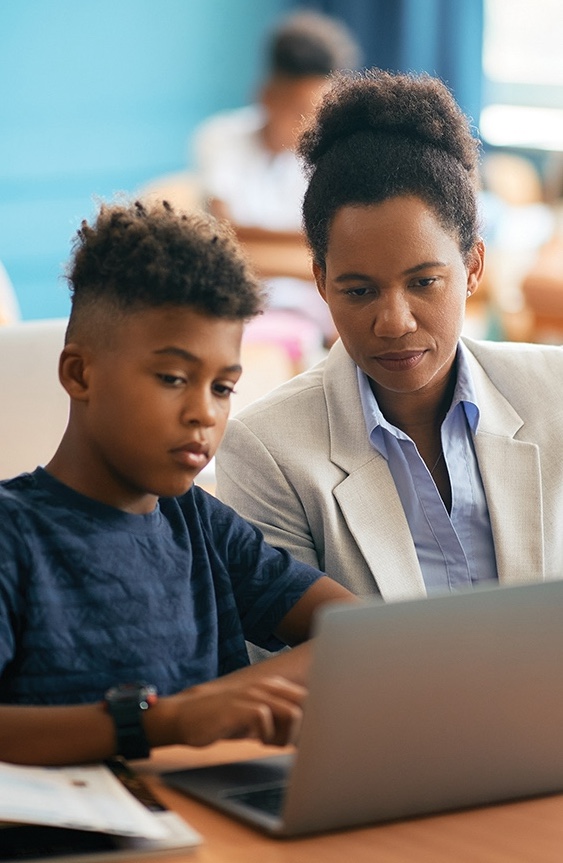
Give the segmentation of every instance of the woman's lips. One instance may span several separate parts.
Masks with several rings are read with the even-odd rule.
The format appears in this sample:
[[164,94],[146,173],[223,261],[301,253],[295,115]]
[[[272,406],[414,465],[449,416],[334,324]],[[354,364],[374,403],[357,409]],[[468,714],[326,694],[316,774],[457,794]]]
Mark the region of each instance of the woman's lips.
[[425,349],[420,351],[398,352],[392,352],[374,357],[375,361],[383,368],[389,371],[396,372],[410,370],[418,365],[425,353]]

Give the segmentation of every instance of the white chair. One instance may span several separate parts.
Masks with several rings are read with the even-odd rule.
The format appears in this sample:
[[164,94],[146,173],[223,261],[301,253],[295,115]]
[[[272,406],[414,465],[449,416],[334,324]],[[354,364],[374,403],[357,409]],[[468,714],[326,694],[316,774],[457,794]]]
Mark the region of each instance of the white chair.
[[12,323],[19,320],[21,316],[17,295],[4,266],[0,260],[0,324]]
[[47,463],[53,455],[65,429],[68,416],[68,397],[58,380],[58,359],[63,346],[67,319],[17,322],[0,327],[0,479],[8,478]]

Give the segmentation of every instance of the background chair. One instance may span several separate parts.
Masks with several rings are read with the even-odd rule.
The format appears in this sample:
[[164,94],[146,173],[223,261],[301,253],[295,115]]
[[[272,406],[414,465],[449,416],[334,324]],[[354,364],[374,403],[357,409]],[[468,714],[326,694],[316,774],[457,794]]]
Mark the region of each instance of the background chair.
[[68,397],[58,380],[58,358],[63,346],[66,318],[49,320],[18,322],[0,327],[0,478],[5,479],[47,463],[54,453],[66,426],[68,415]]
[[18,301],[17,296],[7,272],[0,260],[0,325],[12,323],[20,319],[21,314]]

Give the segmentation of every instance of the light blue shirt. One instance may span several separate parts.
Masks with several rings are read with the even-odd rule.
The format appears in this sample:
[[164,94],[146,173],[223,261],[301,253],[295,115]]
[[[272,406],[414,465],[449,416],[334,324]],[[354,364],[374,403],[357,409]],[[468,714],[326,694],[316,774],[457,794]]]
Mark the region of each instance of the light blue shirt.
[[413,539],[428,594],[465,588],[478,583],[497,579],[495,552],[488,508],[473,442],[479,423],[479,409],[464,346],[460,342],[457,353],[457,381],[452,402],[441,428],[442,448],[450,479],[452,497],[451,514],[446,508],[430,473],[411,438],[386,420],[370,387],[367,375],[358,369],[359,388],[367,430],[371,444],[387,461],[403,507]]

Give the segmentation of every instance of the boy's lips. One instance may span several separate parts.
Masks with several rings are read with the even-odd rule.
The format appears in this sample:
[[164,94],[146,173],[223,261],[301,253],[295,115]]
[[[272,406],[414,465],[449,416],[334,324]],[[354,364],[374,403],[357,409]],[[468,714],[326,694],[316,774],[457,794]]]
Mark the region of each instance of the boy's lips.
[[172,449],[171,452],[175,459],[184,466],[194,468],[199,470],[205,466],[209,460],[209,449],[207,445],[197,442],[191,442]]
[[389,371],[403,371],[412,369],[421,361],[426,352],[425,349],[416,350],[389,352],[375,356],[374,358],[377,363],[385,369]]

